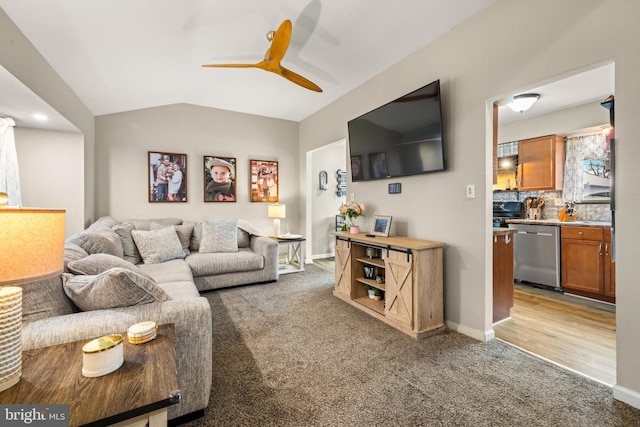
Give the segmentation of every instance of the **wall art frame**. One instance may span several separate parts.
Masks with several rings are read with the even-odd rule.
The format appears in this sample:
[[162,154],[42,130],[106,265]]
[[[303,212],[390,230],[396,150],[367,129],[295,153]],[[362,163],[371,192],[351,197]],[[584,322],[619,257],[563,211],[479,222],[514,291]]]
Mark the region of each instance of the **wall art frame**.
[[279,179],[278,162],[269,160],[252,160],[250,162],[250,202],[269,203],[279,202]]
[[187,191],[187,154],[158,151],[148,151],[148,200],[150,203],[165,202],[188,202]]
[[213,156],[203,155],[204,202],[236,202],[236,179],[237,175],[236,170],[237,161],[235,157]]

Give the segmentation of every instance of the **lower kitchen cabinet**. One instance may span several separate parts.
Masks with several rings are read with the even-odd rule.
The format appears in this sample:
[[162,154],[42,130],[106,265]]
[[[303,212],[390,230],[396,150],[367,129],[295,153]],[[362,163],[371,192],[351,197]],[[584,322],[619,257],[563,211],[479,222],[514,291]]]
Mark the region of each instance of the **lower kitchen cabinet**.
[[564,226],[561,231],[561,265],[562,286],[566,292],[613,303],[615,302],[615,268],[611,261],[611,231],[607,228]]
[[495,323],[510,317],[510,311],[514,304],[514,248],[513,239],[514,229],[499,228],[494,230],[493,245],[493,322]]
[[335,232],[336,239],[335,252],[335,282],[334,295],[355,307],[415,338],[423,337],[444,328],[443,307],[443,249],[445,243],[397,236],[383,237],[370,237],[362,233]]

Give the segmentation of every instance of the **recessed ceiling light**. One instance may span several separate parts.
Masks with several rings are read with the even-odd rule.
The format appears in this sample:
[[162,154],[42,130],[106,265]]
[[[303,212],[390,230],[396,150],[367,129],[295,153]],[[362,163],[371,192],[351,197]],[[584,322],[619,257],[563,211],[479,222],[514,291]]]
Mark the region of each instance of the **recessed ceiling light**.
[[39,113],[35,113],[37,114],[33,114],[33,118],[37,120],[44,121],[48,120],[48,117],[46,115]]

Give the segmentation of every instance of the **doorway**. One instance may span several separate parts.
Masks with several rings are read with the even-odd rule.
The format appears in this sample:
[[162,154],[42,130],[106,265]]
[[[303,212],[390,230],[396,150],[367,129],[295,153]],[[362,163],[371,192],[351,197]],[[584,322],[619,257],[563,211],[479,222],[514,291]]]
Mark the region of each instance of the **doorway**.
[[[529,285],[514,283],[514,305],[511,311],[511,317],[493,326],[497,338],[539,357],[611,386],[615,384],[616,372],[615,306]],[[510,94],[494,101],[498,104],[495,136],[498,144],[554,134],[566,136],[585,129],[595,129],[608,123],[608,113],[599,103],[614,93],[614,64],[610,61],[593,65],[576,72]],[[539,104],[522,113],[514,113],[503,106],[509,98],[525,92],[540,94]],[[524,198],[537,195],[517,191],[509,192],[505,190],[496,195],[500,201],[520,201]],[[556,198],[562,197],[562,191],[550,196]],[[553,103],[543,104],[544,99],[553,99]],[[572,98],[571,94],[580,95],[583,99]],[[542,197],[551,197],[543,192]],[[557,213],[548,218],[556,218]]]

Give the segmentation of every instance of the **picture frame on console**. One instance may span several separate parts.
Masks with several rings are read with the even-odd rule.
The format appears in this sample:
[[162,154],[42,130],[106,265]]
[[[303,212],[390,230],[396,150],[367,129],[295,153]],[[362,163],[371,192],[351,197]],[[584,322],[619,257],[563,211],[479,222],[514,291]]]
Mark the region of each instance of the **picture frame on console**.
[[278,162],[266,160],[250,160],[250,202],[256,202],[271,203],[279,201],[278,174]]
[[204,202],[236,202],[236,158],[232,157],[214,156],[203,156],[204,198]]
[[148,151],[148,200],[150,203],[161,202],[187,202],[187,155],[182,153],[176,153],[156,151]]
[[374,215],[372,221],[371,230],[370,234],[383,237],[388,237],[392,220],[392,216]]

